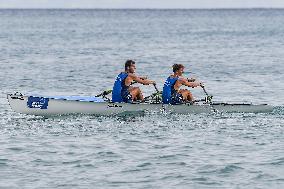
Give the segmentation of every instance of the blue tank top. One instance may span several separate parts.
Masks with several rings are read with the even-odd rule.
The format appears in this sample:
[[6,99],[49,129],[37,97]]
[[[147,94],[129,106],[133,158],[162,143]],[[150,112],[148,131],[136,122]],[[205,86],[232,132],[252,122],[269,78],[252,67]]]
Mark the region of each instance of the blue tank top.
[[121,73],[117,76],[117,77],[113,87],[112,94],[112,102],[123,102],[121,92],[124,90],[128,90],[129,86],[126,86],[125,83],[125,79],[127,78],[128,74],[124,72],[123,72]]
[[168,77],[164,84],[162,96],[162,100],[164,104],[170,104],[171,102],[171,97],[172,95],[175,91],[174,86],[176,82],[179,78],[177,77]]

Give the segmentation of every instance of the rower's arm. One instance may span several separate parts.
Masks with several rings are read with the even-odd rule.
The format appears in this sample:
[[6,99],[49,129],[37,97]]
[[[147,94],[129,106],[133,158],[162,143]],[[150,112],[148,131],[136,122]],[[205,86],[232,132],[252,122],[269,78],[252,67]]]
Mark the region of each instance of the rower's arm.
[[140,77],[140,79],[144,80],[148,78],[144,76],[145,77]]
[[187,78],[187,81],[190,82],[195,82],[197,80],[194,78]]
[[135,81],[141,84],[146,85],[153,84],[156,82],[154,81],[153,81],[139,77],[133,74],[134,75],[130,75],[130,76],[133,80],[134,81]]
[[183,85],[194,88],[195,87],[197,87],[203,85],[199,82],[190,82],[186,79],[182,78],[183,79],[179,79],[180,83]]

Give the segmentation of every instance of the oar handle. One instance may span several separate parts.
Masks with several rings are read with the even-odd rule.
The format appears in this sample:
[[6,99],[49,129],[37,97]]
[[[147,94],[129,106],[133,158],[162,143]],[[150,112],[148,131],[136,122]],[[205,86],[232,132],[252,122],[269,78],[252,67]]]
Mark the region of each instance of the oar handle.
[[206,90],[204,85],[200,85],[206,95],[209,96]]
[[159,93],[159,91],[156,85],[156,83],[153,83],[153,85],[157,93]]

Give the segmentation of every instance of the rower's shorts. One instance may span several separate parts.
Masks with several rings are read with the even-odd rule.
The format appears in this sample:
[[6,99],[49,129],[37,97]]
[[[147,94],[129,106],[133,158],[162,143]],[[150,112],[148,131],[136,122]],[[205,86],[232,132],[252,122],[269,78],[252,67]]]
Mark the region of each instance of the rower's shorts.
[[183,98],[182,94],[178,93],[174,93],[173,95],[172,93],[171,102],[172,105],[181,104],[183,103]]
[[122,98],[123,102],[128,103],[132,103],[132,96],[128,90],[123,90],[121,93]]

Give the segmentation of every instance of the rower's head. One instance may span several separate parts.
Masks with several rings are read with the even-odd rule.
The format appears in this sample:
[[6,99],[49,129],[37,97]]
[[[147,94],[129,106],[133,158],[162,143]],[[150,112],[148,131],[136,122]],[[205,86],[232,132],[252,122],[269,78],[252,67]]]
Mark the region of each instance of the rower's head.
[[135,61],[131,60],[127,60],[125,63],[125,72],[131,73],[135,73],[136,68],[135,63]]
[[175,74],[179,76],[183,76],[182,75],[184,72],[184,65],[180,64],[175,64],[172,66],[173,68],[174,75]]

